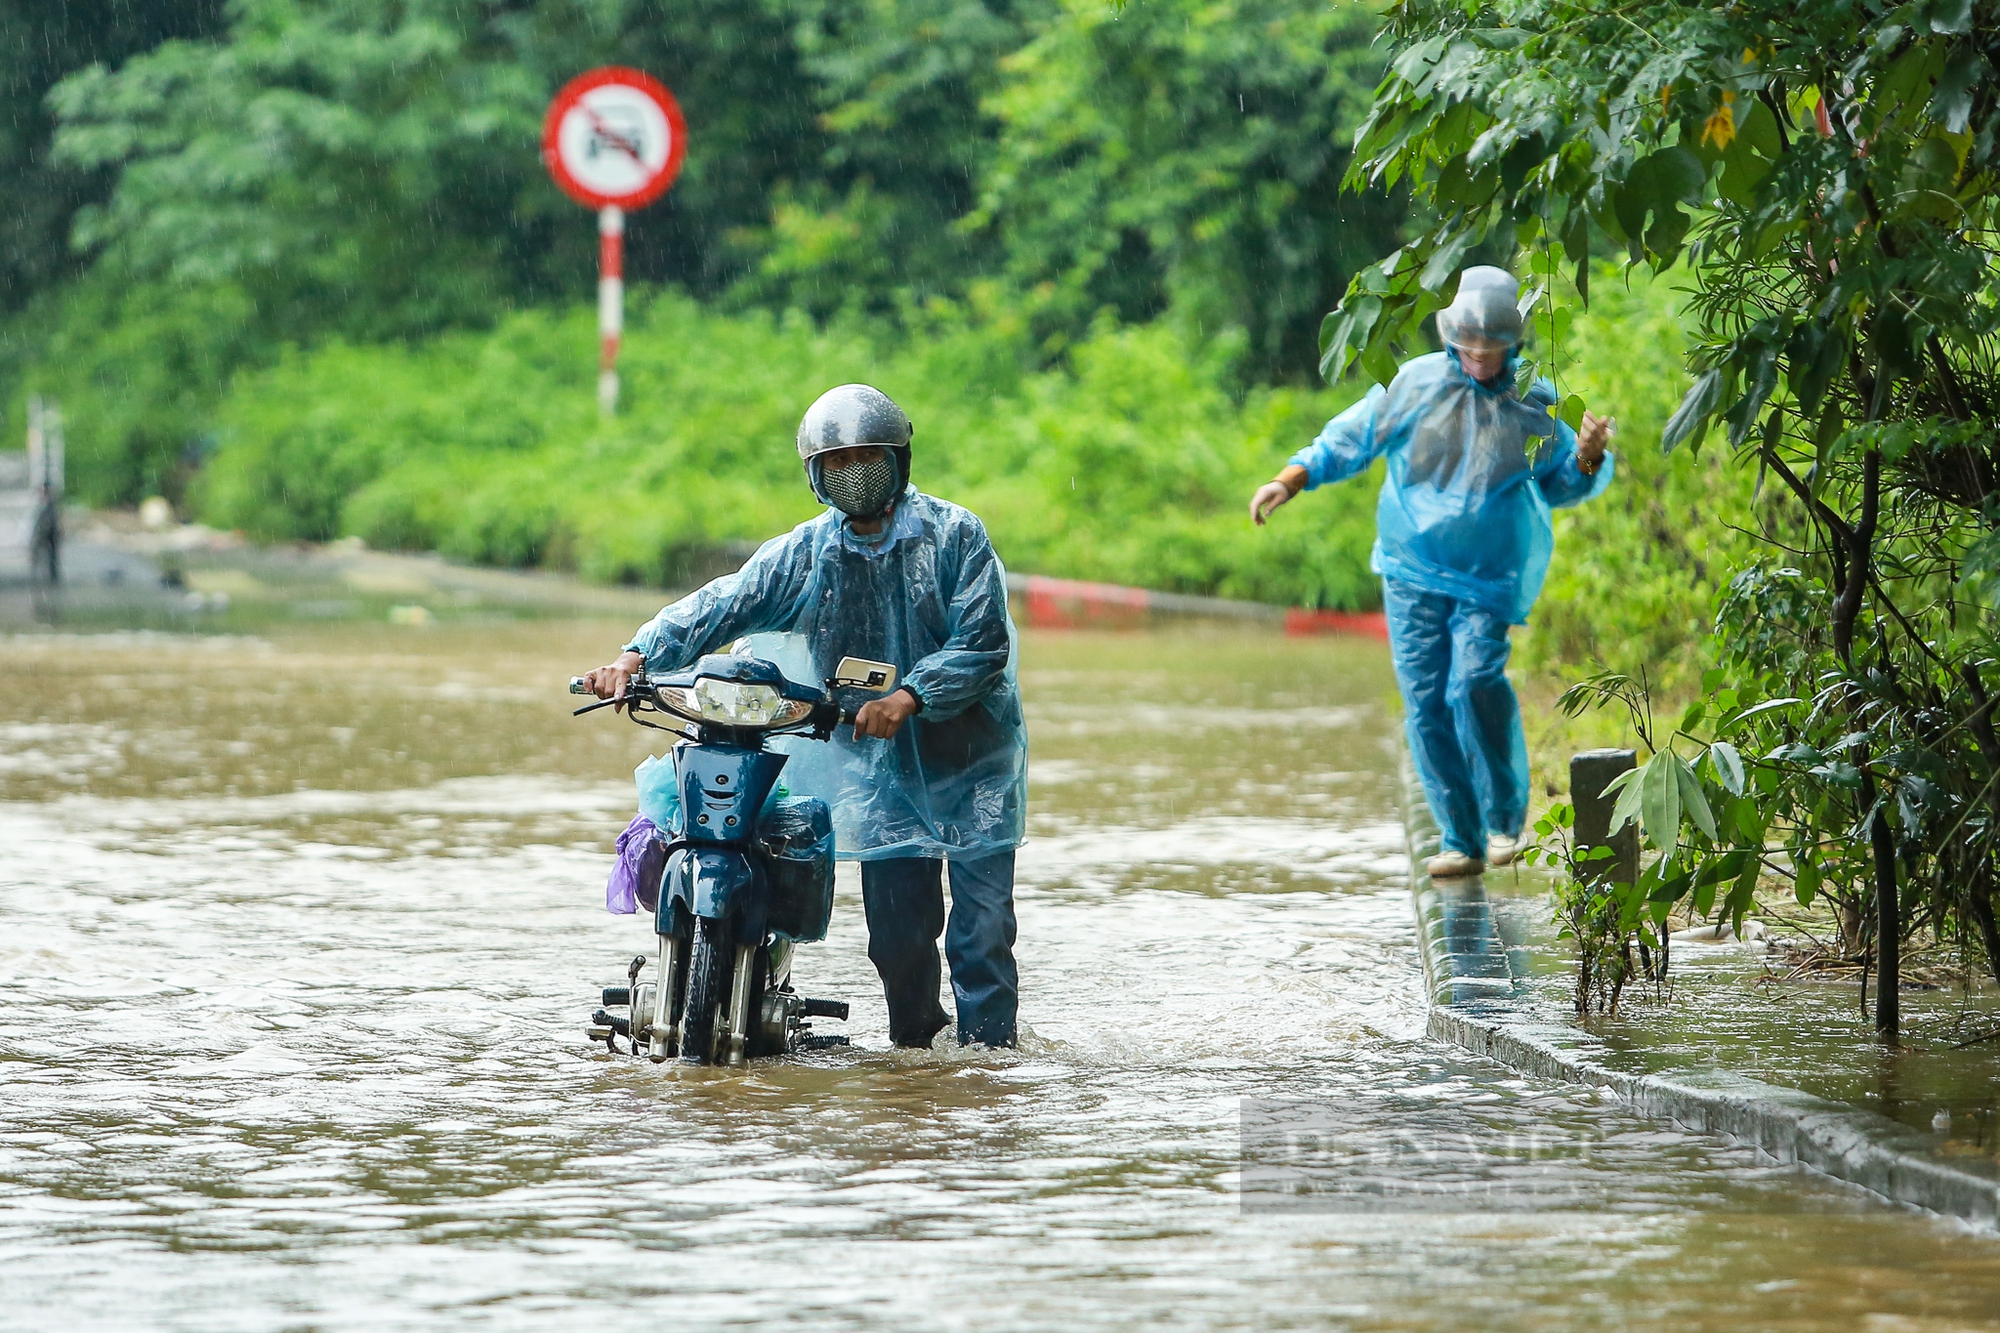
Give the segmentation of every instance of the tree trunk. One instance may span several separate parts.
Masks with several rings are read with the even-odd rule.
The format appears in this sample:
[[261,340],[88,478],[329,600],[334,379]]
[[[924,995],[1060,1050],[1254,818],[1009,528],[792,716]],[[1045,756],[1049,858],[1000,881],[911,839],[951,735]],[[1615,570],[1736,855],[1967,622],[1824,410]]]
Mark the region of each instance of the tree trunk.
[[1990,878],[1982,874],[1967,890],[1971,911],[1980,931],[1990,970],[2000,981],[2000,923],[1996,923]]
[[1866,948],[1863,912],[1863,903],[1836,899],[1834,905],[1839,931],[1839,953],[1842,958],[1850,958],[1862,954]]

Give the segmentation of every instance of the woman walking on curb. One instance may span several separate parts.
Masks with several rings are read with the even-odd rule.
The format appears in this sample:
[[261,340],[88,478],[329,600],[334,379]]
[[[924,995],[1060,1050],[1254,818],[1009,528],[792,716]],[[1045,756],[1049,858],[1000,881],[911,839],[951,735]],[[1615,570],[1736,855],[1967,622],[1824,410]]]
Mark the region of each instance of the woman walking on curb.
[[1249,504],[1257,525],[1300,492],[1362,474],[1378,456],[1388,458],[1370,567],[1383,578],[1383,599],[1411,753],[1443,842],[1425,868],[1432,877],[1464,876],[1513,861],[1527,810],[1529,771],[1518,701],[1505,673],[1511,625],[1523,624],[1544,583],[1554,544],[1549,511],[1594,497],[1607,489],[1615,469],[1606,451],[1616,420],[1585,413],[1579,433],[1552,416],[1557,391],[1545,377],[1517,395],[1513,378],[1523,331],[1516,279],[1498,267],[1476,266],[1462,272],[1456,299],[1436,317],[1447,350],[1410,359],[1394,378],[1330,421]]

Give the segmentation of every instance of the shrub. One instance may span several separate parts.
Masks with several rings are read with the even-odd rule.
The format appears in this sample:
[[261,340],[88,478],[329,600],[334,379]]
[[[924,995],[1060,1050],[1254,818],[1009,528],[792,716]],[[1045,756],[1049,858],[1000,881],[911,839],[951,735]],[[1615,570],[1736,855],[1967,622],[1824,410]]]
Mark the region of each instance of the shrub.
[[635,294],[624,354],[622,414],[605,422],[595,412],[592,311],[518,312],[489,333],[450,333],[419,344],[327,347],[244,378],[220,405],[221,447],[197,491],[205,518],[270,539],[358,535],[372,544],[508,565],[559,565],[605,581],[679,581],[704,552],[761,540],[817,513],[791,443],[803,407],[832,384],[865,379],[897,397],[917,424],[915,474],[921,487],[979,511],[1011,568],[1193,592],[1351,608],[1377,604],[1365,557],[1372,538],[1372,488],[1330,490],[1261,532],[1243,516],[1248,493],[1356,392],[1262,388],[1234,396],[1229,368],[1241,351],[1227,338],[1196,348],[1165,321],[1135,328],[1102,322],[1062,368],[1034,371],[1026,336],[1009,319],[944,305],[920,313],[915,336],[852,319],[821,328],[802,318],[719,314],[675,293]]

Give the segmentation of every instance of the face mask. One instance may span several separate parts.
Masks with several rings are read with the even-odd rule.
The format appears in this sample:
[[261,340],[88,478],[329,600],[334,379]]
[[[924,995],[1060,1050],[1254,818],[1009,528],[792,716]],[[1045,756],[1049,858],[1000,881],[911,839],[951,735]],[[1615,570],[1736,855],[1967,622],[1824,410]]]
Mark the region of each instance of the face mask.
[[825,500],[850,517],[870,520],[883,513],[895,497],[898,488],[899,470],[895,459],[885,452],[876,459],[840,468],[822,466],[820,470],[821,491]]

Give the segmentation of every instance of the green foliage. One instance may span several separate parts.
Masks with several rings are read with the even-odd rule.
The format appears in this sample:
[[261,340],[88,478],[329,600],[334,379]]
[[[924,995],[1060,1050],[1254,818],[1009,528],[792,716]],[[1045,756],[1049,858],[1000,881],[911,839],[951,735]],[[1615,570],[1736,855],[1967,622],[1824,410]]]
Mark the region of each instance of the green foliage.
[[613,60],[647,67],[678,91],[696,147],[668,204],[636,215],[628,226],[628,270],[637,279],[671,279],[713,295],[743,270],[727,236],[762,221],[782,182],[809,173],[823,146],[785,7],[718,0],[533,0],[480,7],[439,0],[233,0],[227,33],[211,41],[169,41],[115,69],[94,65],[69,76],[49,96],[60,121],[54,156],[75,169],[117,173],[111,200],[76,214],[74,239],[140,280],[235,281],[254,294],[265,333],[284,338],[381,337],[487,320],[507,305],[569,289],[591,271],[596,241],[588,219],[549,182],[537,153],[543,112],[554,89],[583,68]]
[[369,337],[484,317],[506,258],[506,234],[491,219],[506,216],[539,169],[517,149],[534,138],[546,82],[517,60],[496,59],[481,44],[506,28],[482,25],[442,0],[305,5],[286,0],[237,0],[227,41],[171,41],[113,71],[95,65],[66,79],[49,98],[63,124],[54,144],[57,159],[78,168],[119,171],[119,186],[108,203],[81,209],[73,227],[79,246],[111,249],[110,261],[136,278],[243,285],[259,298],[266,330],[295,338],[326,326]]
[[1559,938],[1573,941],[1579,955],[1573,1003],[1579,1018],[1595,1012],[1614,1016],[1625,988],[1637,977],[1664,984],[1667,967],[1667,937],[1656,929],[1643,897],[1607,878],[1604,864],[1617,854],[1611,846],[1580,847],[1574,836],[1575,807],[1557,801],[1533,825],[1534,840],[1521,851],[1524,863],[1556,871],[1555,899]]
[[112,273],[99,271],[75,285],[60,304],[45,298],[29,308],[25,318],[47,322],[36,363],[21,376],[26,391],[51,395],[63,404],[67,430],[69,487],[80,500],[105,505],[157,493],[178,498],[212,442],[214,408],[236,368],[268,358],[268,350],[254,341],[251,297],[239,287],[227,283],[186,286],[161,282],[126,288]]
[[[1173,292],[1203,328],[1246,327],[1259,375],[1308,362],[1306,316],[1336,291],[1354,257],[1393,235],[1398,215],[1373,201],[1337,201],[1334,190],[1375,64],[1367,8],[1293,0],[1157,0],[1115,21],[1097,0],[798,0],[545,0],[477,8],[445,0],[235,0],[225,38],[170,41],[116,68],[83,68],[55,88],[56,158],[75,170],[118,173],[113,197],[76,214],[76,243],[106,250],[136,278],[237,282],[253,292],[273,336],[375,338],[486,320],[508,301],[546,296],[587,267],[591,233],[543,176],[535,149],[545,99],[563,78],[603,59],[646,66],[665,78],[685,102],[694,152],[669,204],[632,219],[631,274],[712,295],[735,283],[738,304],[891,313],[1007,272],[1023,285],[1056,279],[1068,295],[1048,310],[1069,336],[1080,336],[1103,304],[1148,315]],[[1121,253],[1138,265],[1136,297],[1103,269]]]
[[[1602,1011],[1615,1012],[1620,989],[1636,975],[1664,983],[1670,958],[1669,917],[1677,911],[1694,920],[1728,921],[1738,933],[1754,904],[1760,873],[1782,870],[1764,845],[1770,816],[1750,787],[1740,750],[1717,737],[1796,699],[1752,707],[1733,690],[1690,706],[1671,733],[1662,735],[1653,716],[1653,700],[1647,679],[1600,671],[1564,693],[1557,706],[1568,715],[1607,705],[1622,706],[1647,753],[1643,761],[1614,780],[1600,795],[1616,797],[1607,832],[1614,837],[1629,824],[1637,824],[1642,846],[1657,853],[1633,882],[1612,881],[1602,873],[1586,873],[1586,862],[1612,856],[1604,845],[1580,854],[1564,843],[1566,860],[1543,853],[1543,860],[1568,870],[1556,891],[1558,907],[1579,947],[1578,1013],[1587,1012],[1594,995]],[[1698,731],[1707,722],[1713,734],[1706,742]],[[1695,759],[1684,757],[1682,746],[1695,749]]]
[[[302,357],[246,383],[225,409],[231,443],[211,470],[208,512],[219,521],[277,537],[361,534],[374,543],[520,562],[528,552],[605,577],[670,578],[691,551],[759,539],[813,512],[810,499],[763,449],[721,465],[756,493],[790,497],[780,505],[700,507],[642,498],[627,524],[613,523],[596,479],[534,520],[552,535],[491,545],[483,536],[512,497],[562,488],[560,459],[590,447],[622,461],[667,438],[642,495],[681,493],[712,466],[673,440],[787,439],[804,402],[838,379],[882,377],[904,386],[924,437],[923,482],[981,509],[1019,569],[1288,603],[1367,607],[1379,596],[1366,557],[1372,538],[1372,484],[1330,488],[1264,530],[1240,520],[1241,501],[1351,395],[1260,390],[1239,401],[1227,388],[1237,349],[1227,342],[1205,348],[1169,328],[1103,326],[1077,346],[1063,372],[1035,373],[1026,322],[1003,308],[976,317],[945,307],[913,337],[876,322],[847,320],[826,331],[758,316],[725,317],[673,298],[636,299],[625,363],[627,413],[604,427],[590,397],[588,313],[518,315],[489,335],[450,335],[391,353],[350,346]],[[1558,559],[1520,647],[1524,667],[1549,674],[1591,661],[1683,688],[1706,666],[1714,596],[1752,542],[1732,526],[1752,523],[1751,478],[1717,453],[1663,455],[1650,447],[1685,382],[1672,352],[1685,334],[1669,284],[1633,274],[1630,288],[1601,274],[1592,308],[1575,325],[1566,382],[1620,417],[1619,481],[1602,501],[1558,513]],[[537,479],[491,473],[508,456]],[[266,499],[240,472],[258,458]],[[343,471],[357,455],[367,463],[363,482]]]
[[52,162],[47,148],[55,126],[43,99],[63,76],[96,62],[117,62],[172,37],[200,37],[221,29],[222,0],[69,0],[59,5],[43,0],[0,0],[0,129],[0,196],[8,205],[0,214],[0,311],[14,312],[55,284],[72,279],[84,265],[69,243],[70,220],[79,207],[105,199],[115,182],[102,173],[72,169]]
[[601,579],[677,580],[698,553],[761,540],[818,512],[790,444],[800,412],[828,385],[864,378],[898,397],[917,423],[917,482],[979,511],[1012,568],[1188,591],[1346,607],[1370,607],[1378,593],[1365,561],[1372,534],[1372,492],[1359,485],[1329,495],[1309,522],[1258,532],[1241,513],[1245,495],[1344,401],[1340,394],[1279,388],[1233,398],[1226,387],[1233,347],[1195,348],[1163,324],[1134,330],[1106,324],[1077,347],[1068,369],[1034,371],[1022,329],[940,308],[915,338],[853,317],[822,330],[803,317],[724,316],[676,294],[637,295],[627,334],[622,415],[602,423],[594,405],[591,312],[515,314],[490,334],[454,333],[411,347],[330,346],[244,378],[220,408],[221,448],[201,479],[200,504],[208,520],[272,539],[358,535],[377,545],[441,550],[469,560],[567,566]]
[[1326,303],[1315,294],[1338,290],[1356,265],[1394,239],[1401,209],[1381,194],[1341,196],[1338,186],[1381,57],[1371,46],[1376,18],[1361,5],[1269,0],[1152,0],[1115,12],[1101,0],[1066,0],[1005,63],[1006,77],[986,105],[1002,126],[969,226],[996,226],[1004,239],[1008,277],[1020,289],[1037,293],[1044,326],[1057,336],[1076,333],[1107,305],[1128,321],[1144,320],[1167,308],[1197,333],[1242,328],[1247,371],[1257,378],[1304,375],[1313,366],[1312,329]]
[[1593,281],[1590,307],[1578,311],[1561,350],[1562,387],[1579,394],[1594,412],[1617,418],[1615,484],[1598,500],[1554,513],[1558,553],[1518,649],[1518,661],[1530,671],[1554,675],[1591,662],[1632,677],[1645,670],[1656,687],[1670,694],[1692,690],[1714,656],[1709,637],[1717,597],[1735,569],[1758,549],[1755,534],[1784,517],[1775,505],[1754,500],[1755,473],[1720,452],[1659,451],[1661,432],[1691,380],[1682,367],[1682,351],[1693,329],[1683,313],[1686,296],[1671,280],[1603,264]]
[[964,295],[969,282],[996,272],[1003,242],[996,233],[959,226],[977,194],[979,176],[991,155],[994,126],[980,104],[1002,81],[1002,59],[1026,40],[1030,24],[1049,8],[1038,0],[788,0],[803,93],[818,102],[817,160],[780,185],[765,225],[743,227],[731,234],[736,251],[756,265],[731,293],[736,304],[805,309],[822,320],[844,310],[891,315],[938,298]]

